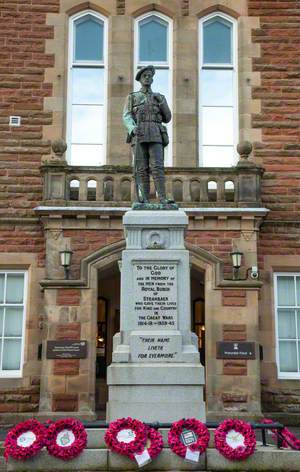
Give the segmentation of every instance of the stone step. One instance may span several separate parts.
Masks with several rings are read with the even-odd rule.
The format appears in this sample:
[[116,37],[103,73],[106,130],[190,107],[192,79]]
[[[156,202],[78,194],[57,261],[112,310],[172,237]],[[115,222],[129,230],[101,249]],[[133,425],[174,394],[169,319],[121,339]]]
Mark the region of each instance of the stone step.
[[[154,472],[205,471],[216,471],[220,472],[231,471],[255,471],[274,472],[286,470],[293,472],[299,472],[299,451],[279,450],[274,447],[270,446],[268,447],[259,447],[251,457],[244,461],[228,461],[216,450],[211,448],[207,450],[206,454],[202,455],[199,462],[194,464],[185,461],[177,456],[168,449],[164,449],[158,457],[142,469]],[[18,472],[61,472],[68,471],[73,472],[77,471],[86,472],[90,472],[111,471],[115,472],[134,471],[138,470],[136,463],[123,456],[111,452],[106,449],[88,449],[84,450],[79,457],[70,461],[63,461],[52,457],[44,450],[32,459],[22,462],[9,459],[7,468],[7,472],[17,471]]]

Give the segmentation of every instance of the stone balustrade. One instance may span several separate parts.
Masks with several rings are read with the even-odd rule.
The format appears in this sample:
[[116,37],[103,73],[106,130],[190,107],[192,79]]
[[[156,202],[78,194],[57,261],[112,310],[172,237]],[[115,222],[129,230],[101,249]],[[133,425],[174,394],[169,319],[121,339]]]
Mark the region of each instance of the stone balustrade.
[[[252,148],[250,142],[247,146],[238,145],[240,159],[235,167],[227,168],[192,168],[174,167],[165,169],[167,197],[172,198],[182,206],[187,207],[208,206],[231,207],[236,206],[241,207],[249,206],[256,207],[261,205],[261,196],[260,191],[263,169],[248,158]],[[53,157],[45,160],[41,168],[44,178],[44,205],[89,206],[131,206],[135,193],[135,186],[132,167],[128,166],[103,166],[99,167],[79,166],[68,166],[61,153],[56,153]],[[151,198],[155,199],[155,189],[151,181]]]

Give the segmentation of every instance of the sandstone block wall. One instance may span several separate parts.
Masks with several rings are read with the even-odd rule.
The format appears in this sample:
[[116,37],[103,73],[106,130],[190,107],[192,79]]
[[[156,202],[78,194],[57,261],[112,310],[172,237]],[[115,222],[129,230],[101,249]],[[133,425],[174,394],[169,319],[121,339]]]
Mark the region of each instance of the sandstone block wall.
[[[275,270],[298,271],[300,266],[300,179],[299,110],[300,88],[299,60],[300,52],[300,8],[298,0],[281,1],[263,0],[173,0],[150,2],[153,7],[170,15],[174,20],[174,51],[192,51],[188,58],[174,58],[174,82],[178,99],[174,100],[174,154],[177,165],[195,165],[197,161],[197,106],[193,105],[193,113],[187,113],[180,98],[186,94],[185,75],[193,82],[188,97],[193,104],[197,103],[197,49],[195,45],[198,17],[217,8],[235,15],[239,23],[239,81],[240,139],[249,139],[254,142],[254,160],[266,168],[262,190],[263,202],[271,211],[259,231],[259,266],[264,284],[260,300],[260,341],[264,348],[264,359],[261,365],[264,408],[279,412],[300,413],[300,381],[278,381],[275,360],[274,320],[272,275]],[[36,411],[40,368],[36,348],[43,338],[38,326],[43,306],[40,302],[39,282],[45,275],[45,240],[43,227],[32,210],[42,201],[42,179],[39,167],[43,156],[50,153],[50,139],[64,137],[65,123],[67,18],[71,8],[77,12],[81,2],[76,0],[44,0],[20,1],[3,0],[0,11],[0,168],[0,245],[1,267],[20,267],[23,255],[30,254],[35,256],[34,297],[39,308],[31,310],[27,325],[30,341],[26,350],[26,366],[24,377],[15,384],[0,382],[0,394],[4,400],[2,407],[11,412]],[[84,8],[92,6],[110,15],[111,41],[108,93],[111,107],[108,117],[108,160],[111,164],[131,162],[119,117],[123,106],[123,98],[132,87],[133,47],[130,33],[132,18],[148,9],[150,4],[147,0],[96,0],[83,3]],[[121,228],[110,230],[104,225],[99,231],[65,229],[62,236],[70,241],[74,254],[71,277],[78,277],[81,258],[108,244],[124,238]],[[241,231],[201,230],[196,229],[187,233],[187,242],[211,252],[225,262],[225,275],[231,276],[231,263],[229,255],[234,243],[241,239]],[[244,291],[225,290],[222,296],[222,307],[249,308]],[[241,329],[242,323],[233,323],[228,331],[224,322],[223,339],[249,336],[249,331]],[[222,367],[224,375],[243,375],[247,370],[245,363],[224,362]],[[72,376],[78,373],[77,363],[58,363],[54,365],[55,379],[65,372]],[[245,400],[244,394],[234,397],[226,391],[222,402],[230,407]],[[58,306],[68,306],[70,296],[78,302],[76,293],[66,295],[60,292],[57,299]],[[77,399],[56,397],[55,402],[58,409],[67,401],[70,407],[75,408]],[[19,115],[22,119],[22,127],[9,127],[8,120],[10,115]],[[124,50],[117,47],[121,37],[124,42]],[[118,82],[118,75],[124,75],[123,83]],[[186,31],[192,31],[190,43]],[[183,50],[179,43],[185,38]],[[29,261],[24,267],[33,267]],[[116,66],[116,58],[120,63],[120,68]]]
[[[44,235],[40,224],[32,209],[42,200],[42,179],[39,168],[42,154],[48,153],[50,149],[49,142],[43,138],[43,127],[52,123],[52,111],[44,108],[44,98],[52,95],[52,85],[45,80],[45,68],[54,66],[54,54],[46,54],[46,40],[53,37],[54,32],[53,27],[47,25],[47,14],[57,12],[59,8],[59,0],[55,1],[40,0],[35,2],[3,1],[0,8],[0,198],[0,252],[1,268],[28,268],[30,276],[29,300],[26,329],[25,361],[22,379],[0,379],[0,389],[2,418],[5,413],[13,413],[17,418],[20,413],[37,412],[39,404],[40,375],[40,363],[38,359],[38,348],[41,341],[41,331],[39,327],[42,317],[39,282],[43,275],[43,268],[45,264],[45,246]],[[9,127],[9,119],[11,115],[21,116],[21,127]]]
[[261,112],[252,114],[252,127],[261,129],[262,135],[261,141],[255,143],[254,156],[265,168],[262,190],[263,202],[271,211],[261,228],[259,240],[259,262],[263,280],[266,286],[262,293],[260,316],[261,340],[264,347],[264,360],[262,364],[262,397],[264,409],[287,414],[282,416],[288,419],[290,413],[300,413],[300,382],[296,380],[277,380],[277,372],[275,361],[273,274],[276,270],[298,272],[300,268],[300,246],[299,242],[300,232],[300,147],[299,143],[300,115],[300,76],[299,72],[300,40],[299,30],[300,22],[300,6],[297,0],[286,1],[248,0],[249,15],[261,18],[259,27],[253,30],[252,39],[255,44],[259,45],[261,53],[259,58],[253,58],[253,70],[259,72],[261,77],[261,85],[252,88],[252,97],[261,101]]

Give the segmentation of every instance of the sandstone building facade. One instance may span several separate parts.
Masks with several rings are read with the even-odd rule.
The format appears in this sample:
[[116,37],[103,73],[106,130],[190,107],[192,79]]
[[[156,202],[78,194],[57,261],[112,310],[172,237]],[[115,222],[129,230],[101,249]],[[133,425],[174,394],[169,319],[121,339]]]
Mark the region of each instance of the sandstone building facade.
[[[174,116],[168,129],[171,139],[165,154],[167,190],[190,216],[185,245],[191,253],[191,279],[192,329],[199,335],[199,348],[206,373],[206,412],[209,420],[232,416],[259,418],[262,414],[289,422],[296,421],[300,412],[300,208],[299,81],[300,7],[298,1],[244,0],[174,0],[149,2],[145,0],[97,0],[82,3],[77,0],[3,0],[0,11],[0,261],[0,411],[5,422],[33,415],[48,417],[70,414],[84,418],[104,417],[107,398],[106,369],[111,362],[113,335],[119,331],[120,297],[120,278],[118,265],[124,245],[122,216],[133,200],[132,158],[121,120],[124,98],[138,85],[134,80],[136,70],[148,63],[155,65],[157,71],[153,87],[167,95]],[[50,340],[87,340],[89,353],[85,359],[48,359],[46,342]],[[255,342],[255,359],[218,359],[216,346],[219,341]],[[66,249],[73,251],[68,279],[60,262],[60,252]],[[243,254],[238,276],[233,277],[231,254],[235,249]],[[259,278],[250,277],[257,265]]]

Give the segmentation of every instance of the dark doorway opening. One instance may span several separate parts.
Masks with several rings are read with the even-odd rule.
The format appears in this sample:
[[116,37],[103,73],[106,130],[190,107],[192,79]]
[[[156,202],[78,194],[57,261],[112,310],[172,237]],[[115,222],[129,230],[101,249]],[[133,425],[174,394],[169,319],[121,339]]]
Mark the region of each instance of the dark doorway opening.
[[201,272],[192,267],[191,270],[191,297],[192,319],[192,331],[196,333],[198,337],[198,347],[200,355],[200,360],[202,365],[205,366],[205,315],[204,282],[204,272]]
[[105,418],[106,404],[108,399],[107,378],[107,367],[112,363],[113,338],[114,334],[120,331],[120,275],[117,263],[114,263],[113,265],[100,272],[98,278],[98,295],[97,318],[96,349],[96,380],[95,403],[95,407],[100,418]]

